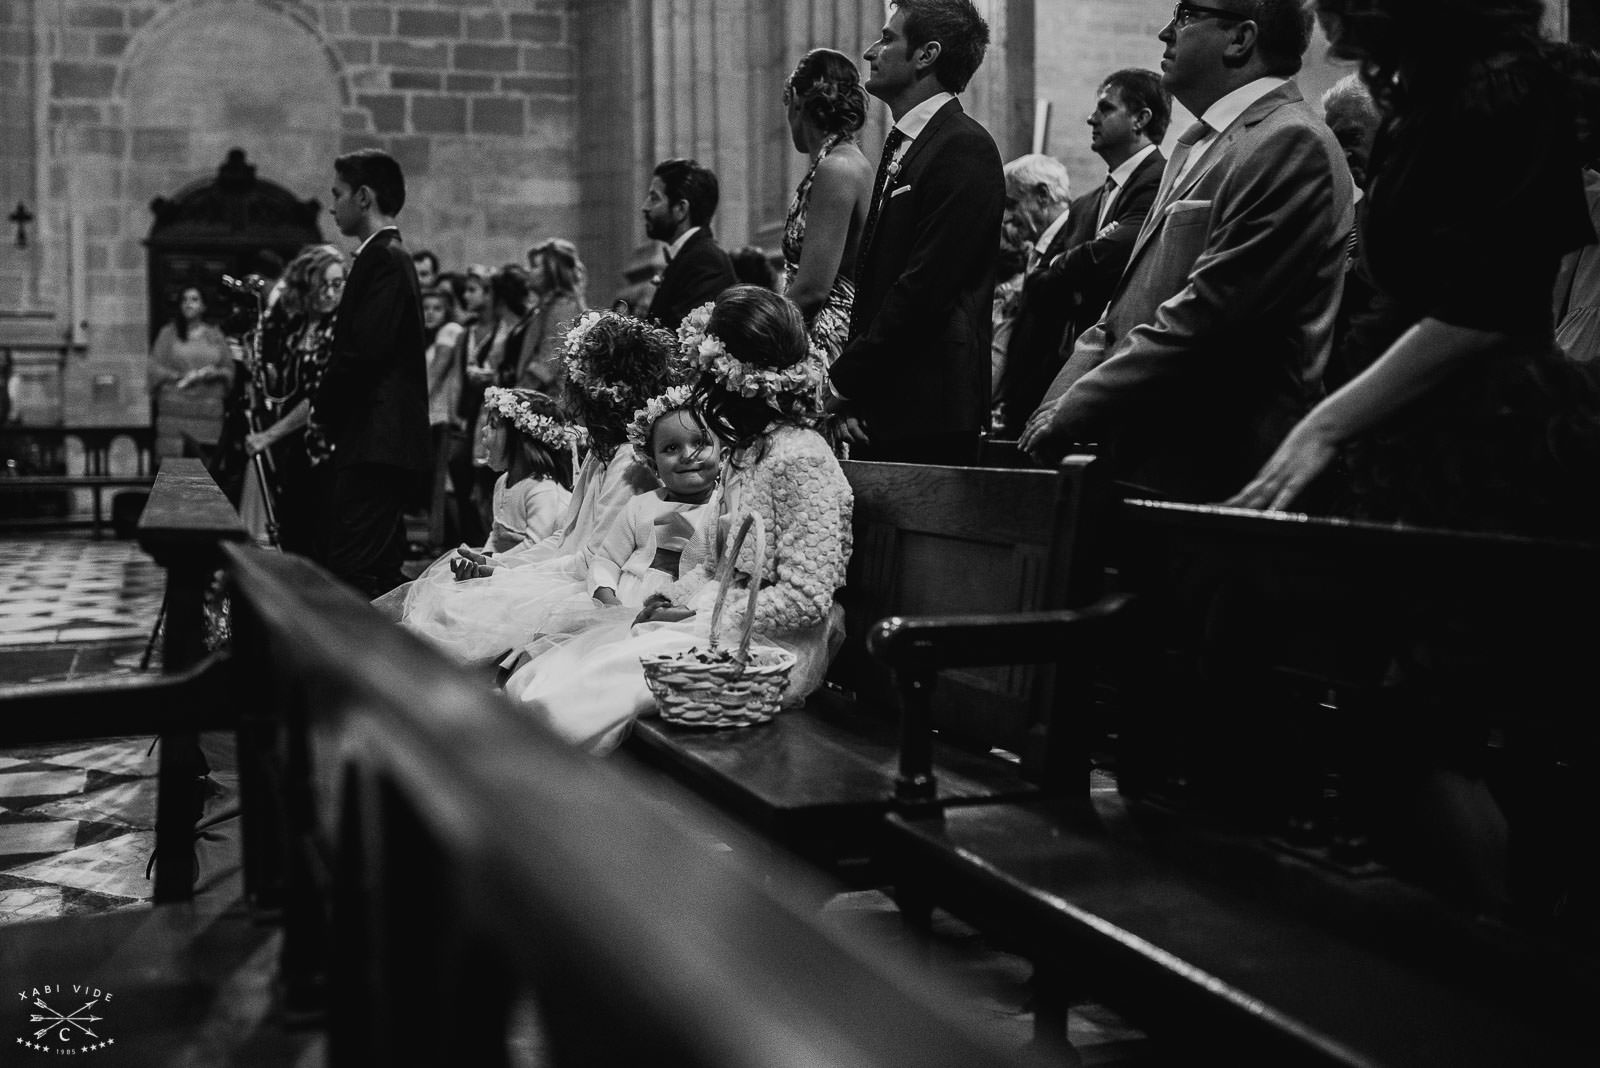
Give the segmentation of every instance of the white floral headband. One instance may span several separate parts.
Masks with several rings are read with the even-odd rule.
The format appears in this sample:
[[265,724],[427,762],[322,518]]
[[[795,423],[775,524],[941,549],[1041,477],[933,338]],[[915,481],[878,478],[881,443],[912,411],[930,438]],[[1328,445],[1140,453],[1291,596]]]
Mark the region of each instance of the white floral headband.
[[587,336],[603,317],[603,312],[589,311],[567,331],[564,349],[564,358],[568,379],[588,396],[609,398],[613,403],[621,403],[624,396],[624,387],[618,384],[603,384],[592,371],[585,355],[585,344]]
[[498,387],[489,387],[484,394],[484,406],[494,416],[525,435],[554,449],[567,450],[573,448],[576,438],[573,426],[534,411],[529,401],[520,395],[523,391]]
[[642,408],[636,411],[626,433],[635,455],[641,462],[648,463],[652,462],[651,434],[656,423],[661,417],[672,412],[690,409],[694,389],[688,385],[678,385],[670,388],[663,394],[653,398]]
[[[782,369],[759,367],[748,363],[731,354],[722,340],[707,332],[713,304],[707,303],[691,311],[680,324],[678,334],[680,360],[695,370],[709,373],[730,392],[748,398],[763,398],[767,404],[782,414],[810,414],[820,410],[822,390],[827,375],[825,354],[814,342],[808,342],[808,356]],[[796,413],[785,408],[784,400],[799,403],[804,411]]]

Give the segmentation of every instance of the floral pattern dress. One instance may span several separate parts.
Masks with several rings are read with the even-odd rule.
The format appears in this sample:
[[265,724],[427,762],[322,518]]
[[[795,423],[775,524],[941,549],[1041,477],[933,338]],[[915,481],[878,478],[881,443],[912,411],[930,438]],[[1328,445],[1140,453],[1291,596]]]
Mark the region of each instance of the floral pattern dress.
[[[787,216],[781,245],[784,261],[782,288],[785,292],[798,272],[807,224],[810,191],[820,162],[836,148],[850,139],[842,133],[830,136],[823,144],[797,188]],[[842,273],[836,275],[832,288],[810,325],[810,337],[823,351],[830,366],[839,355],[848,337],[850,314],[855,294],[854,282]]]

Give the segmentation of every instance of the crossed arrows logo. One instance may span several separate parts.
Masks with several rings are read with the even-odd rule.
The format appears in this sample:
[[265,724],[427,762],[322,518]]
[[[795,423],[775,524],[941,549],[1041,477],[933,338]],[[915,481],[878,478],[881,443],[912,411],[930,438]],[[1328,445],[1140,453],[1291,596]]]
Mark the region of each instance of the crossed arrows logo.
[[32,1034],[35,1040],[40,1039],[53,1029],[61,1025],[70,1024],[94,1039],[100,1037],[85,1024],[100,1021],[104,1017],[93,1015],[80,1015],[88,1012],[100,999],[95,999],[68,1015],[64,1015],[50,1006],[41,998],[35,997],[33,1004],[51,1014],[48,1016],[35,1013],[30,1015],[30,1022],[45,1022],[45,1026]]

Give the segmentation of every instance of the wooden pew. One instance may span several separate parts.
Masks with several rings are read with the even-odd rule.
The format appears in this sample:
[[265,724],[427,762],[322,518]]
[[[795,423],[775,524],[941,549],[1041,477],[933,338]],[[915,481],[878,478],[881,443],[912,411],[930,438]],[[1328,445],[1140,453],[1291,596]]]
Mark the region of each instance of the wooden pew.
[[[1096,575],[1082,566],[1093,554],[1080,541],[1075,519],[1095,491],[1091,457],[1073,456],[1057,470],[996,470],[844,461],[854,493],[854,550],[841,600],[846,612],[846,641],[831,667],[828,687],[800,709],[780,713],[772,723],[751,728],[709,731],[669,724],[653,716],[639,719],[623,750],[702,795],[780,845],[857,883],[871,883],[880,820],[895,801],[939,805],[1031,796],[1052,754],[1044,727],[1055,692],[1055,675],[1048,666],[1015,668],[1005,649],[957,642],[943,654],[945,672],[936,692],[926,686],[930,671],[902,671],[898,680],[866,653],[864,638],[875,622],[890,615],[935,612],[971,617],[1066,607],[1088,601]],[[1066,629],[1097,626],[1103,612],[1060,624]],[[995,747],[1015,755],[1011,760],[991,753]]]
[[[206,549],[170,534],[174,569],[220,559],[230,586],[232,650],[200,671],[209,691],[185,690],[183,711],[160,708],[183,677],[80,691],[76,713],[58,690],[44,699],[71,732],[94,731],[110,706],[170,728],[239,724],[248,886],[282,928],[282,1002],[269,1007],[258,971],[273,938],[240,910],[172,902],[148,911],[72,918],[0,929],[0,969],[19,984],[70,975],[116,993],[117,1064],[303,1064],[306,1042],[284,1031],[285,1017],[325,1028],[328,1064],[509,1064],[508,1043],[543,1064],[723,1066],[846,1063],[895,1067],[1022,1063],[974,1029],[955,995],[881,945],[845,941],[810,908],[809,875],[778,863],[756,867],[712,841],[726,831],[685,796],[664,794],[614,766],[579,755],[307,561],[232,543]],[[166,469],[153,505],[170,489],[208,512],[207,496]],[[180,653],[196,629],[182,621],[167,639]]]
[[[1031,948],[1046,988],[1036,1024],[1044,1038],[1062,1038],[1066,1000],[1082,993],[1118,1008],[1161,1040],[1210,1046],[1239,1063],[1372,1065],[1582,1063],[1591,1052],[1585,1009],[1600,993],[1596,946],[1548,933],[1551,900],[1593,887],[1594,739],[1584,631],[1567,623],[1600,595],[1600,547],[1129,500],[1108,540],[1118,583],[1138,599],[1102,669],[1117,681],[1120,796],[1083,790],[1082,765],[1067,766],[1056,798],[889,816],[885,837],[897,881],[1017,945]],[[1511,911],[1485,919],[1482,902],[1463,901],[1464,875],[1417,859],[1442,824],[1408,818],[1401,802],[1424,781],[1461,772],[1491,729],[1501,738],[1503,774],[1492,778],[1510,814]],[[916,637],[940,620],[890,620],[874,635],[873,648],[895,664],[926,659]],[[1075,734],[1077,709],[1054,725]]]
[[[111,489],[149,489],[155,480],[150,473],[153,430],[148,426],[84,426],[52,427],[14,426],[0,428],[0,459],[8,465],[0,473],[0,525],[11,527],[62,525],[72,522],[72,516],[27,517],[11,498],[55,491],[83,491],[90,494],[92,506],[92,529],[97,538],[108,519],[104,506],[104,494]],[[110,454],[115,441],[126,438],[135,450],[135,471],[130,474],[111,474]],[[80,474],[67,472],[67,440],[77,440],[82,450],[83,465]]]
[[[554,1063],[732,1065],[850,1061],[888,1065],[970,1065],[1011,1059],[960,1025],[961,1009],[878,947],[843,945],[802,905],[779,889],[805,877],[781,869],[753,868],[713,846],[690,801],[653,793],[618,768],[573,752],[411,634],[385,624],[364,603],[303,560],[230,547],[228,568],[235,587],[235,655],[255,705],[277,709],[277,738],[262,756],[275,767],[252,782],[285,794],[280,831],[287,903],[286,966],[319,968],[326,977],[330,1063],[500,1063],[519,1008]],[[247,820],[264,813],[252,795]]]

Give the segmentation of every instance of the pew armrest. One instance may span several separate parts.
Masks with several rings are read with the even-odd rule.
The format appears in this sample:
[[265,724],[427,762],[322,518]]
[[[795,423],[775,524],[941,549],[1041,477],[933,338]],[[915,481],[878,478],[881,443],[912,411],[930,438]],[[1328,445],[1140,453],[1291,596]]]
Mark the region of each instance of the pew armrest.
[[1061,667],[1056,693],[1057,713],[1051,733],[1063,736],[1046,747],[1043,764],[1051,778],[1082,762],[1083,745],[1069,745],[1059,707],[1084,699],[1092,680],[1092,670],[1114,629],[1127,617],[1133,594],[1112,593],[1084,608],[1040,611],[1013,614],[892,617],[877,622],[866,639],[869,651],[893,670],[900,701],[900,754],[894,795],[901,810],[911,812],[935,803],[938,788],[933,771],[934,718],[931,697],[936,675],[945,668],[1052,662]]
[[0,689],[0,747],[136,735],[233,729],[237,723],[237,694],[229,692],[234,668],[227,653],[215,653],[184,671],[148,677],[52,683]]
[[866,640],[869,651],[896,672],[937,673],[941,668],[1049,662],[1072,656],[1077,643],[1102,640],[1109,628],[1121,621],[1134,595],[1114,592],[1084,608],[997,614],[930,616],[890,616],[874,625]]

